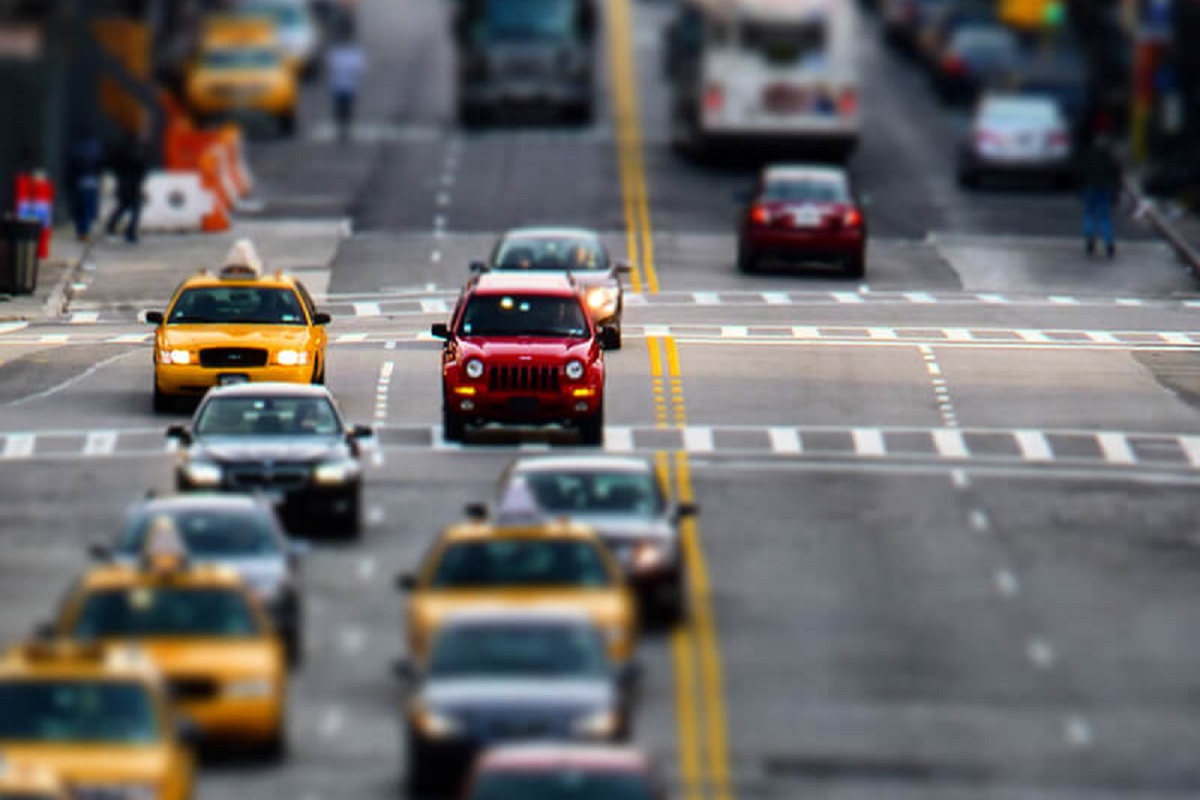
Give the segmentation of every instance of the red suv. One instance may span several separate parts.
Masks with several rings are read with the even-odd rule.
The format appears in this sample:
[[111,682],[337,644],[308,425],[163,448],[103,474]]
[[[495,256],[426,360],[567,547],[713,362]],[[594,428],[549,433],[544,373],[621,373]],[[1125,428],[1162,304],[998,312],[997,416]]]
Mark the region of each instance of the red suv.
[[604,348],[617,333],[611,328],[599,329],[585,309],[579,288],[564,275],[486,274],[463,290],[449,323],[434,323],[431,335],[445,340],[442,359],[443,401],[443,428],[445,441],[462,441],[467,424],[560,425],[577,428],[583,444],[602,444],[603,435]]

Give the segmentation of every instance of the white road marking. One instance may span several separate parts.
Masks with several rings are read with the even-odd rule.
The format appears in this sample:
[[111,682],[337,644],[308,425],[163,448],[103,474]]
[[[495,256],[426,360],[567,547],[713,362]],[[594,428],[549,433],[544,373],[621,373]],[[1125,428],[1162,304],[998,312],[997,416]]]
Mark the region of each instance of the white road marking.
[[791,304],[791,298],[787,293],[779,292],[764,292],[760,294],[767,305],[787,305]]
[[68,334],[45,334],[38,337],[38,342],[45,344],[58,344],[67,343],[70,338]]
[[969,523],[973,530],[980,532],[986,532],[990,527],[990,521],[986,512],[980,509],[973,509],[968,516]]
[[7,460],[27,458],[33,455],[36,444],[37,435],[18,433],[6,436],[3,450],[0,457]]
[[0,322],[0,335],[11,333],[23,330],[29,325],[28,321],[7,321],[5,322]]
[[1141,299],[1133,298],[1119,298],[1114,302],[1118,305],[1123,306],[1134,306],[1134,307],[1143,305],[1143,301]]
[[844,303],[851,304],[865,302],[860,294],[851,292],[833,292],[832,297],[839,303]]
[[1080,716],[1074,715],[1065,719],[1065,736],[1067,743],[1076,748],[1085,748],[1090,747],[1093,741],[1092,729],[1087,720]]
[[770,427],[768,431],[772,452],[779,454],[798,454],[802,452],[802,442],[796,429],[787,427]]
[[90,324],[94,324],[98,322],[100,315],[100,311],[78,311],[70,314],[68,321],[71,325]]
[[83,451],[83,456],[104,456],[109,455],[115,451],[118,435],[116,431],[108,430],[104,431],[90,431],[86,438]]
[[344,712],[340,707],[334,706],[327,708],[320,725],[320,732],[323,736],[332,737],[338,734],[344,726]]
[[684,449],[690,453],[705,453],[712,452],[714,448],[712,429],[707,427],[698,427],[690,426],[683,429],[683,439]]
[[1045,670],[1050,668],[1054,665],[1056,658],[1054,650],[1050,644],[1042,639],[1034,638],[1027,644],[1026,653],[1027,657],[1034,666],[1040,669]]
[[992,304],[1006,304],[1010,301],[1004,296],[999,294],[977,294],[978,299],[985,303]]
[[724,338],[746,338],[748,335],[748,328],[744,326],[721,326],[721,336]]
[[951,471],[951,480],[956,489],[965,490],[971,487],[971,482],[968,474],[963,469],[955,469]]
[[135,354],[139,351],[127,351],[110,357],[94,364],[84,371],[58,384],[40,392],[13,400],[5,405],[12,407],[18,406],[33,400],[39,400],[53,395],[88,378],[92,375],[104,369],[109,365],[128,356]]
[[372,448],[371,458],[373,466],[378,467],[384,466],[385,462],[385,455],[383,449],[378,447]]
[[146,342],[153,335],[149,333],[134,333],[132,334],[124,334],[105,340],[109,343],[114,344],[134,344]]
[[[362,558],[359,562],[357,571],[359,579],[364,582],[372,579],[376,572],[376,560],[372,557],[368,556]],[[371,510],[382,512],[381,508],[376,507]]]
[[1021,457],[1027,461],[1049,461],[1053,459],[1053,454],[1046,436],[1041,431],[1031,430],[1020,430],[1013,433],[1021,453]]
[[346,333],[338,336],[334,341],[339,344],[346,343],[357,343],[366,341],[368,334],[364,333]]
[[943,334],[947,340],[959,342],[968,341],[973,341],[975,337],[969,329],[961,328],[946,328],[942,330]]
[[355,316],[371,317],[372,316],[379,316],[381,312],[379,303],[374,302],[352,302]]
[[[380,526],[385,520],[385,512],[382,506],[375,505],[368,510],[367,519],[368,526]],[[360,574],[362,568],[360,564]]]
[[873,327],[868,329],[868,332],[871,338],[877,340],[895,340],[898,338],[895,330],[891,328],[877,328]]
[[671,336],[671,331],[669,326],[655,325],[647,325],[644,329],[644,334],[647,338],[654,337],[663,338]]
[[448,314],[448,307],[446,301],[441,299],[421,299],[420,304],[422,313],[433,314]]
[[791,328],[792,336],[799,339],[815,339],[820,338],[820,333],[819,328],[812,326],[794,326]]
[[435,263],[439,263],[442,259],[442,255],[440,250],[432,250],[430,257],[431,262]]
[[1095,435],[1106,462],[1117,464],[1134,464],[1137,460],[1126,436],[1120,433],[1104,432]]
[[388,361],[381,366],[381,379],[390,379],[394,370],[394,362]]
[[366,635],[365,631],[357,627],[351,627],[343,631],[341,638],[341,645],[343,652],[349,655],[356,655],[362,651],[366,642]]
[[942,375],[942,370],[939,364],[935,362],[930,362],[926,364],[927,372],[931,375]]
[[1079,305],[1080,303],[1078,299],[1070,296],[1049,296],[1048,300],[1051,304],[1060,305]]
[[961,430],[940,429],[933,432],[934,443],[939,456],[946,458],[967,459],[970,455]]
[[632,429],[628,427],[606,426],[604,430],[604,449],[609,452],[624,453],[632,452],[634,448]]
[[1011,571],[1007,569],[999,569],[995,575],[995,581],[996,587],[1000,594],[1007,598],[1011,598],[1015,596],[1019,593],[1019,582],[1015,574]]
[[861,456],[876,457],[886,456],[886,449],[882,431],[877,428],[853,428],[851,434],[856,454]]
[[385,349],[390,351],[396,349],[397,343],[394,339],[390,339],[385,342]]
[[1111,333],[1102,331],[1087,331],[1086,334],[1092,341],[1102,344],[1119,344],[1119,340]]
[[1188,345],[1196,343],[1186,334],[1175,332],[1162,332],[1158,334],[1161,339],[1169,344],[1184,345]]
[[1181,436],[1177,439],[1188,460],[1191,467],[1200,467],[1200,436]]
[[696,292],[692,294],[694,302],[698,305],[718,305],[720,302],[719,294],[711,292]]
[[905,292],[902,296],[906,298],[909,302],[920,304],[930,304],[938,302],[933,296],[926,292]]
[[441,192],[436,195],[435,201],[437,206],[442,207],[447,207],[450,203],[450,198],[448,194],[449,193]]
[[1042,343],[1051,341],[1043,332],[1038,330],[1021,329],[1013,331],[1022,339],[1027,342],[1031,342]]

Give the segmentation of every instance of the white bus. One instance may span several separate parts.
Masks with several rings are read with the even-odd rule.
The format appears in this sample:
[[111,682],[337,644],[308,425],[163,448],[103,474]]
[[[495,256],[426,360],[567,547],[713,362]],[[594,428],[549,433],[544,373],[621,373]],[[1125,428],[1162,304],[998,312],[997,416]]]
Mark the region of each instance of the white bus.
[[779,145],[791,151],[823,152],[839,158],[849,155],[857,143],[860,121],[856,31],[857,11],[852,0],[681,0],[677,16],[666,30],[665,67],[671,87],[671,138],[677,148],[699,154],[715,146],[755,149],[763,145]]

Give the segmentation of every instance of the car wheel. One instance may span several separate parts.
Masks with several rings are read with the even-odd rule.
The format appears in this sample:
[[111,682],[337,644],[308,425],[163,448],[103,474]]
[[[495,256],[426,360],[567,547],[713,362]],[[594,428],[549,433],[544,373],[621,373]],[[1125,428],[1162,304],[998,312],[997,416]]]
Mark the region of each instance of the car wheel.
[[172,397],[162,392],[156,383],[153,390],[153,410],[157,413],[167,413],[174,410],[174,401]]
[[757,257],[750,248],[743,247],[739,247],[737,258],[737,267],[738,271],[744,274],[751,274],[756,271],[757,263]]
[[687,585],[686,574],[681,566],[674,580],[666,587],[664,592],[659,599],[659,611],[662,621],[669,626],[676,626],[682,624],[686,621],[688,610]]
[[261,745],[258,754],[264,762],[274,764],[279,763],[286,759],[289,748],[286,717],[280,719],[278,728],[273,736]]
[[865,275],[865,262],[863,254],[858,254],[848,259],[845,265],[845,273],[848,278],[859,279]]
[[462,442],[465,436],[465,420],[459,415],[447,408],[444,408],[442,417],[443,437],[446,442]]
[[285,653],[288,665],[294,670],[302,666],[304,659],[304,639],[300,621],[298,617],[284,633],[284,641]]
[[976,188],[979,183],[979,175],[974,170],[968,169],[960,169],[957,175],[957,181],[960,186],[964,188]]
[[459,105],[457,114],[459,123],[461,127],[470,129],[481,127],[486,121],[486,114],[482,106],[476,103],[464,103]]
[[581,421],[579,425],[579,434],[581,443],[590,446],[602,446],[604,438],[604,423],[603,408],[587,418]]
[[567,106],[566,113],[567,118],[570,123],[580,126],[586,126],[592,123],[594,115],[593,103],[589,100]]
[[424,750],[415,736],[410,731],[408,735],[406,769],[407,767],[407,788],[410,794],[418,797],[430,794],[436,789],[433,770],[426,764],[427,760]]
[[360,499],[359,493],[356,491],[349,499],[349,508],[338,517],[338,531],[343,539],[357,539],[361,532]]

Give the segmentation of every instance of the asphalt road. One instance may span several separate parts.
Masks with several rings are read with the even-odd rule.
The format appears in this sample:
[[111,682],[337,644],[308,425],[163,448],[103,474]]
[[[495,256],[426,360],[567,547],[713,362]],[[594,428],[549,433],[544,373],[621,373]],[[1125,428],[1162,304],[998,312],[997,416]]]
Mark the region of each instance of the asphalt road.
[[[682,629],[648,632],[640,653],[647,679],[634,738],[658,758],[677,798],[1147,798],[1196,796],[1200,729],[1192,704],[1200,693],[1200,648],[1194,637],[1200,566],[1194,496],[1200,481],[1200,336],[1193,285],[1166,249],[1125,218],[1117,261],[1085,261],[1075,235],[1079,207],[1071,194],[1014,188],[964,194],[954,186],[950,155],[960,121],[938,108],[913,68],[880,47],[871,23],[863,40],[867,134],[852,167],[871,203],[873,244],[863,284],[823,276],[739,276],[732,268],[732,192],[752,179],[750,169],[689,164],[668,150],[657,50],[666,4],[609,0],[611,52],[635,58],[636,87],[606,84],[604,98],[639,93],[641,152],[622,147],[608,112],[587,130],[526,125],[466,135],[452,127],[446,5],[439,0],[360,0],[373,69],[354,143],[332,143],[322,87],[309,88],[298,140],[254,142],[264,222],[349,217],[354,224],[329,271],[326,306],[335,313],[328,380],[351,420],[380,426],[367,489],[368,527],[358,545],[319,543],[307,566],[309,658],[292,685],[292,757],[277,769],[217,762],[206,767],[199,796],[309,799],[395,797],[404,771],[391,661],[401,654],[401,600],[390,582],[470,500],[480,499],[515,453],[571,446],[565,436],[486,434],[465,448],[440,444],[436,344],[423,334],[499,229],[523,223],[568,222],[596,227],[639,265],[623,350],[610,355],[607,449],[659,458],[679,495],[696,497],[703,509],[692,538],[693,617]],[[148,331],[116,300],[85,319],[0,329],[0,640],[12,640],[46,616],[72,576],[87,566],[84,543],[113,531],[126,504],[151,487],[166,489],[171,458],[150,405]],[[620,176],[640,164],[645,193]]]

